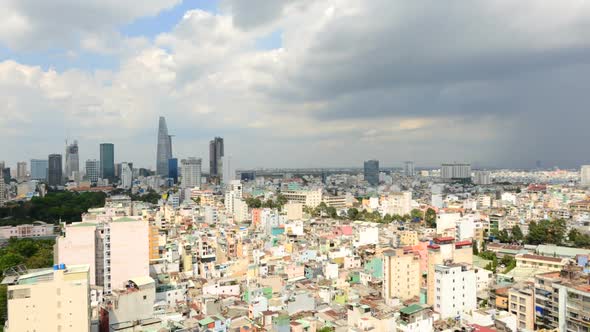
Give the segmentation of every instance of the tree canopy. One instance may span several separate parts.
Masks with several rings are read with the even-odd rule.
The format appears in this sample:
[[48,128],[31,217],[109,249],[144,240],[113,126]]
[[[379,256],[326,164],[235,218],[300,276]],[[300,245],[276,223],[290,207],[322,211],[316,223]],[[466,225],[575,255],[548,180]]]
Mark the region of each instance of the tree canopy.
[[81,221],[81,215],[90,208],[101,207],[105,204],[106,194],[102,192],[88,192],[80,193],[65,191],[53,192],[48,193],[43,197],[34,197],[29,201],[0,208],[0,218],[11,218],[17,223],[29,223],[33,220],[39,220],[52,223],[57,223],[60,219],[66,222]]

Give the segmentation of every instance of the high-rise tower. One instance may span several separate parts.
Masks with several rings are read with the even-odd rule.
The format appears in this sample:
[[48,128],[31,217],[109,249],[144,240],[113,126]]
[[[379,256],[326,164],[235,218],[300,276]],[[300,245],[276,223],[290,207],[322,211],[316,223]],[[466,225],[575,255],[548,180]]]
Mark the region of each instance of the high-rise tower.
[[100,177],[103,179],[108,179],[111,183],[114,181],[115,177],[114,152],[114,144],[110,143],[101,143],[100,146]]
[[224,156],[224,142],[223,138],[219,137],[215,137],[214,139],[210,141],[210,177],[216,182],[220,182],[221,178],[223,174],[222,157]]
[[172,158],[172,150],[171,137],[168,132],[166,121],[164,117],[159,117],[158,137],[157,150],[156,173],[158,175],[168,177],[168,160]]
[[79,153],[78,144],[75,140],[71,145],[66,143],[65,172],[65,176],[71,180],[75,179],[79,172]]
[[57,186],[62,185],[62,154],[52,154],[48,156],[48,174],[47,178],[49,186]]

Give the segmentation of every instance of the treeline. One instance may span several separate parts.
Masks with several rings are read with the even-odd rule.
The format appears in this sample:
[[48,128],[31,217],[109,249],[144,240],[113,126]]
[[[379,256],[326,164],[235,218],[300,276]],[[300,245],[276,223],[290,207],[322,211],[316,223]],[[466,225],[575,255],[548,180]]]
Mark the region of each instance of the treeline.
[[245,201],[249,208],[269,208],[282,210],[283,207],[288,201],[286,197],[280,194],[278,194],[275,200],[269,199],[265,201],[260,199],[261,198],[248,197]]
[[157,204],[160,199],[161,199],[162,195],[157,193],[153,190],[150,190],[146,193],[141,195],[137,194],[129,194],[130,198],[134,201],[140,201],[149,203],[153,204]]
[[546,244],[550,244],[590,248],[590,235],[582,233],[576,229],[571,229],[568,233],[565,219],[558,219],[550,220],[545,219],[537,221],[531,221],[528,226],[528,233],[525,237],[519,225],[515,225],[511,229],[492,232],[492,235],[501,242],[506,243],[521,243],[533,245]]
[[89,208],[101,207],[105,205],[106,194],[102,192],[88,192],[80,193],[65,191],[60,192],[51,192],[42,197],[33,197],[30,201],[14,203],[8,205],[0,209],[0,219],[6,219],[5,222],[12,224],[20,224],[29,223],[34,220],[39,220],[50,223],[56,223],[60,220],[67,222],[81,221],[81,215],[86,212]]

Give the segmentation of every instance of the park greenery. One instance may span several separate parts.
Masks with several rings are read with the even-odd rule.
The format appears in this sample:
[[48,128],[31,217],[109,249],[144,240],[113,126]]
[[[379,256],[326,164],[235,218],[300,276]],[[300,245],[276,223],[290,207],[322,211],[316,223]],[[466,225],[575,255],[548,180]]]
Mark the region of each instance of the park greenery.
[[[490,251],[483,251],[478,254],[479,258],[480,257],[491,262],[486,265],[484,269],[494,272],[507,273],[516,267],[516,262],[515,258],[509,255],[505,255],[499,260],[497,256],[494,252]],[[503,270],[499,270],[500,267]]]
[[257,197],[248,197],[245,201],[249,208],[269,208],[273,209],[275,208],[281,211],[283,207],[288,201],[286,197],[280,194],[278,194],[275,200],[271,199],[268,199],[265,201]]
[[581,233],[579,230],[575,229],[571,229],[569,233],[568,234],[568,239],[571,245],[575,247],[577,247],[590,248],[590,235]]
[[105,204],[106,194],[102,192],[88,192],[80,193],[65,191],[60,192],[49,192],[43,197],[33,197],[30,201],[24,202],[10,203],[6,206],[0,209],[0,225],[14,225],[30,223],[32,221],[38,220],[50,223],[56,223],[60,221],[68,222],[81,221],[81,215],[90,208],[101,207]]
[[159,200],[160,200],[162,196],[153,190],[149,190],[147,193],[139,194],[131,194],[130,197],[133,201],[140,201],[149,203],[153,204],[157,204]]

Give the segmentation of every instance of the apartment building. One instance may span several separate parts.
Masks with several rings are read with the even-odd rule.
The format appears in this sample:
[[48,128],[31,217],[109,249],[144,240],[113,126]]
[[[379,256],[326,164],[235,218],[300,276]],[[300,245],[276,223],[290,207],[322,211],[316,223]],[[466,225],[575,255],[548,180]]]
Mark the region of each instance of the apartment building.
[[14,226],[4,226],[0,227],[0,239],[19,238],[26,238],[45,237],[54,236],[55,234],[54,230],[55,226],[41,221],[36,221],[31,224],[27,224]]
[[534,291],[536,322],[537,328],[558,329],[561,331],[588,331],[590,324],[590,280],[587,274],[582,274],[582,268],[572,264],[559,271],[549,272],[535,276]]
[[428,252],[427,263],[428,270],[427,275],[427,302],[430,306],[435,304],[435,269],[436,265],[442,265],[450,263],[460,263],[473,264],[473,255],[472,242],[468,240],[464,241],[455,242],[454,237],[440,237],[434,239],[431,244],[427,248]]
[[120,285],[134,277],[149,275],[150,244],[149,223],[138,217],[122,217],[110,221],[93,223],[89,222],[73,223],[65,226],[65,234],[56,239],[54,255],[57,261],[67,264],[90,264],[90,281],[92,285],[103,286],[106,294],[110,293],[113,285]]
[[467,264],[450,264],[446,265],[435,265],[435,298],[434,311],[439,312],[441,319],[461,317],[464,312],[469,312],[477,308],[476,289],[476,278],[474,270]]
[[520,329],[534,330],[535,315],[534,312],[534,284],[528,283],[527,284],[515,285],[508,290],[508,305],[510,313],[517,317],[517,327]]
[[322,201],[322,189],[315,190],[295,190],[283,191],[282,194],[287,200],[288,202],[301,203],[308,207],[314,208],[320,205]]
[[4,331],[10,332],[29,331],[68,332],[77,332],[90,331],[90,298],[89,265],[71,265],[59,264],[50,269],[45,269],[19,276],[8,286],[7,297],[8,317]]
[[420,264],[420,257],[415,253],[401,249],[391,249],[383,251],[383,284],[382,288],[383,296],[388,303],[393,299],[397,299],[401,301],[405,301],[419,296],[421,283]]
[[548,271],[558,271],[564,268],[571,260],[564,258],[551,257],[531,254],[517,254],[515,256],[517,267],[533,268]]

